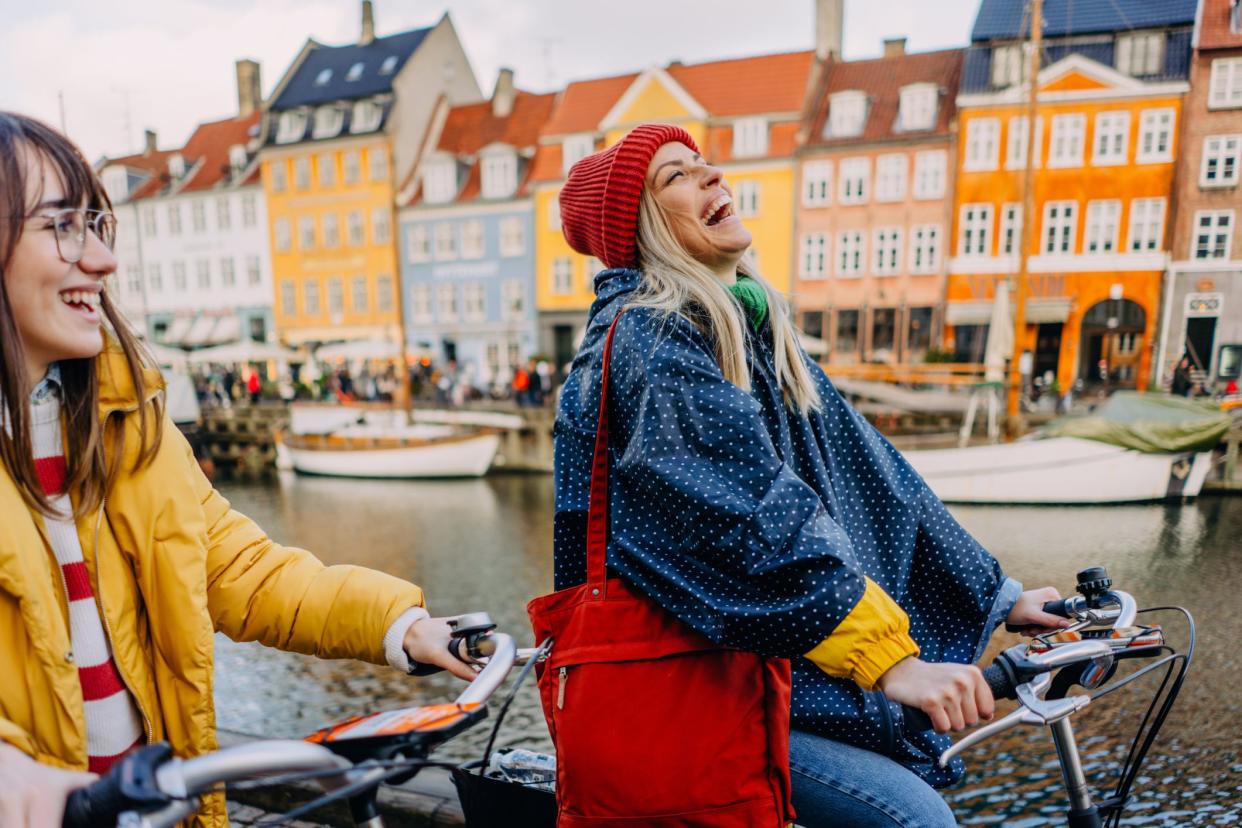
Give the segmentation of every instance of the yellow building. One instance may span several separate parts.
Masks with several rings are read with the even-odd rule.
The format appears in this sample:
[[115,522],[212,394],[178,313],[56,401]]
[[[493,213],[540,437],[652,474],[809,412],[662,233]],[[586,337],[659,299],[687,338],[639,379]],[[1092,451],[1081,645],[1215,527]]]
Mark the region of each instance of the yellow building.
[[753,249],[762,273],[786,294],[792,285],[794,220],[795,141],[815,53],[808,51],[690,65],[673,64],[635,74],[572,83],[565,89],[542,136],[531,180],[534,193],[536,253],[536,295],[541,349],[562,366],[571,360],[594,293],[593,280],[600,264],[571,251],[561,232],[557,197],[570,166],[585,155],[611,145],[639,123],[655,122],[679,124],[692,135],[707,159],[721,167],[734,193],[735,207],[754,237]]
[[482,98],[451,21],[445,15],[435,26],[376,38],[370,0],[363,0],[362,36],[357,44],[329,47],[309,40],[275,89],[263,123],[261,166],[272,253],[275,328],[280,338],[290,344],[358,339],[399,340],[400,300],[394,213],[397,185],[408,174],[440,97],[457,104]]

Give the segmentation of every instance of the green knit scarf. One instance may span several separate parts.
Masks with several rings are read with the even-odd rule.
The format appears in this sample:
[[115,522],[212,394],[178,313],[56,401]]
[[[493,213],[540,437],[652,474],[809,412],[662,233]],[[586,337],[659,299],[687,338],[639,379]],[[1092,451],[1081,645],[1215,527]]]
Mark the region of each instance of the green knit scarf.
[[734,284],[729,287],[729,291],[741,304],[752,327],[756,332],[760,330],[768,315],[768,298],[765,290],[755,281],[747,276],[739,273]]

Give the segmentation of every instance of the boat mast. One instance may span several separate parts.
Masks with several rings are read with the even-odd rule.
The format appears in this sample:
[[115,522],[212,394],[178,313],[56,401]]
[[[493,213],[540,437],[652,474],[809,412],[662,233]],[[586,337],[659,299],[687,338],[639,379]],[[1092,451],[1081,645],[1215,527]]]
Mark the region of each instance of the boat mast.
[[1021,234],[1019,249],[1019,268],[1011,294],[1015,299],[1013,351],[1009,366],[1007,386],[1007,421],[1009,433],[1014,436],[1021,435],[1022,425],[1019,404],[1022,382],[1020,368],[1025,336],[1030,251],[1038,239],[1034,217],[1035,202],[1034,179],[1035,146],[1037,111],[1038,76],[1041,66],[1042,20],[1042,0],[1030,0],[1030,37],[1028,42],[1029,60],[1027,77],[1028,89],[1026,133],[1022,187],[1023,196]]

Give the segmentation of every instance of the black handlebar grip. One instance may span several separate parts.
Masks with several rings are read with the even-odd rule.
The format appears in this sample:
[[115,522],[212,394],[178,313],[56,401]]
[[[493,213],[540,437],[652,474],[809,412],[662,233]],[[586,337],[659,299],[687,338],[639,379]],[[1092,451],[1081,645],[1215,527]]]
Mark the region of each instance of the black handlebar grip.
[[933,730],[934,726],[931,719],[925,712],[920,709],[906,705],[902,705],[902,715],[908,730],[920,732],[924,731]]
[[1067,602],[1072,599],[1062,599],[1043,603],[1042,610],[1046,613],[1058,616],[1064,618],[1069,618],[1071,615],[1067,607]]
[[104,776],[87,786],[74,790],[68,797],[62,823],[63,828],[88,828],[115,825],[120,814],[131,806],[130,801],[121,788],[120,762]]
[[1014,677],[1002,660],[998,660],[982,670],[983,677],[992,693],[994,699],[1015,698],[1016,694],[1015,690],[1016,684]]

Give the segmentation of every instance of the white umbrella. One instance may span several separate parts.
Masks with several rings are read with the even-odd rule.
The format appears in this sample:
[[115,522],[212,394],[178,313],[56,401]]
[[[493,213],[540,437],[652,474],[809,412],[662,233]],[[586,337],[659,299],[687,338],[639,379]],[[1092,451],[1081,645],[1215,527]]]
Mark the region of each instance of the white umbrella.
[[323,345],[315,351],[316,360],[325,361],[334,361],[339,359],[352,360],[370,360],[397,359],[400,353],[400,346],[396,343],[383,340],[357,340]]
[[822,339],[806,333],[802,331],[797,331],[798,339],[804,351],[809,355],[815,357],[823,356],[827,354],[829,349],[827,343]]
[[303,357],[297,352],[272,344],[243,339],[239,341],[195,351],[188,357],[191,364],[235,364],[255,362],[280,361],[300,361]]
[[986,382],[1004,382],[1006,363],[1012,356],[1014,344],[1014,330],[1009,298],[1009,286],[1007,280],[1003,279],[997,282],[984,358]]
[[151,341],[144,341],[143,345],[160,366],[166,366],[174,368],[184,367],[187,363],[187,354],[180,349],[170,348]]

